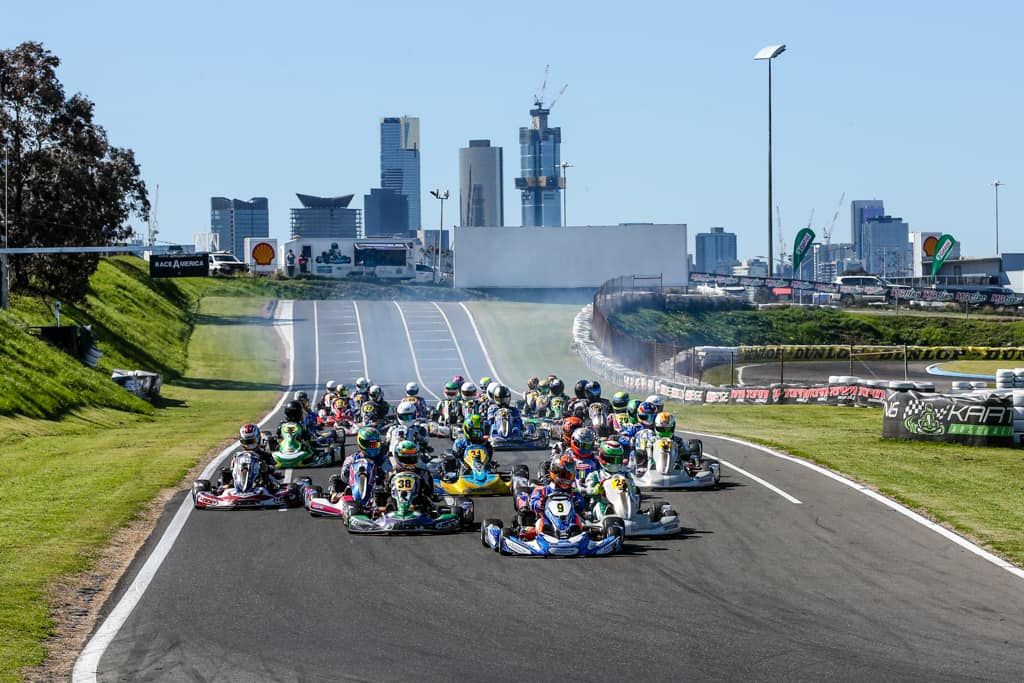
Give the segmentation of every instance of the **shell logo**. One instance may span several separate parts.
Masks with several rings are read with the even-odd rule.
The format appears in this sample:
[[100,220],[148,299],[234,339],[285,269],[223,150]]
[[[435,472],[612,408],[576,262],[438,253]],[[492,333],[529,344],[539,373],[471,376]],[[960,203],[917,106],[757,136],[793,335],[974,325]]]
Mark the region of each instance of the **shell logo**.
[[936,246],[938,242],[938,238],[933,235],[926,237],[923,243],[922,248],[925,256],[934,256]]
[[265,242],[261,242],[252,247],[252,256],[255,263],[260,266],[268,266],[272,264],[275,258],[275,248],[269,243]]

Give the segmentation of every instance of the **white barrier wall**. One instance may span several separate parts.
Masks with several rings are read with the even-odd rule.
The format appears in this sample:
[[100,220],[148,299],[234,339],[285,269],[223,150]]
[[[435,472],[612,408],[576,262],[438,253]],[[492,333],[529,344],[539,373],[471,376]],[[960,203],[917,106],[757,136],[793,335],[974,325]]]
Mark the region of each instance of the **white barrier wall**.
[[547,227],[457,227],[454,232],[455,288],[595,288],[610,279],[626,274],[662,274],[664,285],[685,284],[688,279],[686,224],[630,224],[617,226]]

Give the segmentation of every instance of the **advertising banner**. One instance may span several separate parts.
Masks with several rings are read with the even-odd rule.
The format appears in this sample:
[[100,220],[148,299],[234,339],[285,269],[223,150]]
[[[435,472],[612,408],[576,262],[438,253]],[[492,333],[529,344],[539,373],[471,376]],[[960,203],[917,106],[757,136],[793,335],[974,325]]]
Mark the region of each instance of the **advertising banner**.
[[249,266],[250,272],[264,274],[272,273],[278,270],[279,264],[277,238],[245,238],[244,242],[245,254],[245,261]]
[[895,439],[949,442],[977,446],[1013,446],[1013,406],[1011,397],[993,394],[985,396],[965,395],[938,395],[909,391],[905,392],[890,392],[884,402],[883,411],[883,438]]
[[160,255],[152,254],[149,260],[149,270],[151,278],[180,277],[205,277],[209,276],[208,254],[196,254]]
[[[806,227],[798,232],[795,238],[793,256],[793,268],[794,274],[800,273],[800,266],[813,242],[815,237],[814,231],[810,227]],[[813,288],[808,285],[807,289]],[[798,287],[802,289],[805,287]]]
[[931,274],[934,278],[951,253],[957,241],[950,234],[943,234],[939,239],[936,245],[932,263],[932,270]]

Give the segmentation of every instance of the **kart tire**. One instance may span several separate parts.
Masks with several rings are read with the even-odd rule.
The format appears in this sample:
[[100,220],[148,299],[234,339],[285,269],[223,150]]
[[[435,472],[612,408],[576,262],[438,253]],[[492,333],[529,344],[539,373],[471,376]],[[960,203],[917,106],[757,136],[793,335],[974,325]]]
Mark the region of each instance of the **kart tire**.
[[327,493],[332,495],[345,489],[340,474],[335,474],[330,477],[327,490]]
[[486,538],[487,530],[489,527],[493,526],[499,529],[503,529],[503,522],[499,519],[490,518],[485,520],[481,526],[481,541],[483,546],[489,548]]
[[703,447],[701,439],[689,439],[686,443],[690,458],[695,452],[698,456],[698,460],[703,459]]
[[209,492],[212,488],[210,480],[201,479],[194,482],[192,489],[192,495],[195,509],[202,509],[196,504],[197,498],[197,494],[200,492]]
[[507,556],[513,554],[505,549],[504,551],[502,540],[507,539],[512,537],[512,529],[508,528],[502,528],[500,532],[500,536],[499,541],[496,548],[499,554]]
[[519,464],[514,466],[512,472],[513,476],[521,477],[529,481],[529,469],[527,465],[523,464]]
[[651,523],[656,523],[660,521],[662,517],[662,507],[668,503],[662,500],[656,500],[652,502],[649,515]]
[[621,517],[615,516],[608,516],[601,520],[602,534],[604,539],[616,534],[620,537],[624,536],[624,532],[625,526],[624,521]]

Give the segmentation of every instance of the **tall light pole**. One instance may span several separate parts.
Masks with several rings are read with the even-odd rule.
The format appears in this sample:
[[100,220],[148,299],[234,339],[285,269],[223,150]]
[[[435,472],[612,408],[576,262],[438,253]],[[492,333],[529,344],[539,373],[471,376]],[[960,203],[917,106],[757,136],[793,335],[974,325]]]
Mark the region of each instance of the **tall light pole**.
[[995,236],[996,256],[999,256],[1000,252],[999,243],[999,204],[998,200],[999,192],[999,187],[1003,185],[998,179],[991,184],[995,190]]
[[574,166],[566,161],[562,161],[559,166],[562,170],[562,187],[561,187],[563,202],[563,209],[562,222],[563,226],[568,226],[567,217],[567,199],[566,188],[567,184],[566,177],[566,169]]
[[444,201],[449,198],[449,191],[447,190],[441,191],[440,189],[430,190],[430,194],[440,200],[440,217],[437,241],[437,270],[441,271],[441,243],[443,227],[443,217]]
[[773,277],[773,227],[772,208],[773,204],[772,167],[772,60],[782,54],[787,47],[783,44],[766,46],[755,54],[754,60],[768,60],[768,273],[769,277]]
[[[5,253],[0,254],[0,308],[6,311],[9,307],[9,278],[8,255]],[[3,241],[3,249],[9,248],[8,190],[9,160],[8,151],[5,139],[4,158],[4,203],[3,210],[4,218]]]

